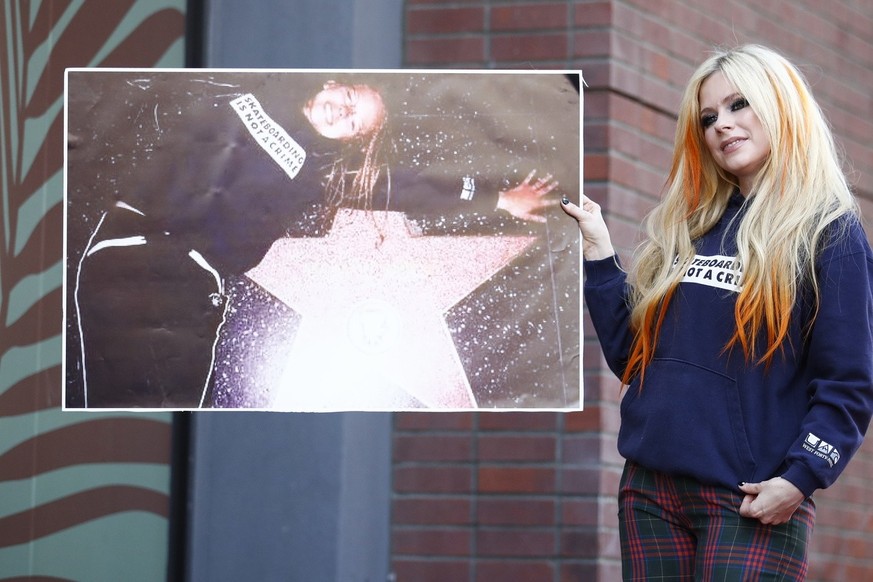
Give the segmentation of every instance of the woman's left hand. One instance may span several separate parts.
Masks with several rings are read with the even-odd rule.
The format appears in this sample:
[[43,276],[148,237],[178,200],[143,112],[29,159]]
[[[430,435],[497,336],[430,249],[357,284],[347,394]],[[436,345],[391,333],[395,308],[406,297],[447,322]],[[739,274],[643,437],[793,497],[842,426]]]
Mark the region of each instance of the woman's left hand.
[[745,495],[739,510],[740,516],[756,519],[766,525],[779,525],[787,522],[805,498],[802,492],[794,485],[780,476],[772,479],[758,483],[745,483],[740,485],[740,489]]

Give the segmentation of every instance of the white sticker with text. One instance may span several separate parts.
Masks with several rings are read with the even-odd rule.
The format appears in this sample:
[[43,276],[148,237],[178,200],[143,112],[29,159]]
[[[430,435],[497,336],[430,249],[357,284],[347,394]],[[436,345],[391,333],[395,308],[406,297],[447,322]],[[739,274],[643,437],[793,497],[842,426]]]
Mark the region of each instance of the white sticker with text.
[[736,292],[742,291],[742,270],[737,258],[719,255],[707,256],[696,255],[686,269],[682,282],[695,283]]
[[306,156],[305,150],[279,125],[266,114],[257,99],[252,94],[245,94],[235,99],[230,103],[256,141],[284,171],[292,179],[298,174],[304,163]]

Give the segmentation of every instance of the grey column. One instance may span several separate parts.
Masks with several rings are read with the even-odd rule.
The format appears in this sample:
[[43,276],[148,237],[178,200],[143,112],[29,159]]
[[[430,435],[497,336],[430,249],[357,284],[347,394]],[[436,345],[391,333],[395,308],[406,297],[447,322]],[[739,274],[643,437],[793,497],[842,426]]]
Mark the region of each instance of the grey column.
[[189,568],[190,580],[211,582],[249,580],[268,581],[386,581],[389,563],[390,443],[390,415],[361,413],[317,414],[218,412],[196,414],[193,420],[192,466],[190,479]]
[[[190,580],[227,581],[386,581],[389,567],[391,415],[371,413],[316,414],[235,412],[197,412],[192,421],[189,501],[188,572]],[[395,68],[401,66],[402,0],[212,0],[205,5],[204,66],[240,68]]]
[[244,68],[254,67],[275,68],[399,68],[402,62],[403,0],[213,0],[206,3],[205,66]]

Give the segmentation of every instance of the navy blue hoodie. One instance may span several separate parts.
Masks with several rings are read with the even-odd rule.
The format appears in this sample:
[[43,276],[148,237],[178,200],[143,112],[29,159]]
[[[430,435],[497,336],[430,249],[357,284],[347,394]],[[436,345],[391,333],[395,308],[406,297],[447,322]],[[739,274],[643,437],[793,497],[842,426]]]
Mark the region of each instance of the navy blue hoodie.
[[[620,405],[622,421],[617,444],[622,456],[651,469],[736,489],[739,482],[760,482],[780,475],[798,487],[806,496],[833,483],[861,443],[873,410],[873,255],[862,228],[854,216],[837,222],[831,229],[831,239],[816,259],[816,272],[820,289],[820,305],[812,327],[806,332],[814,307],[809,286],[801,286],[784,352],[775,356],[769,368],[746,360],[741,348],[723,352],[735,329],[734,310],[743,272],[736,260],[736,229],[745,209],[743,197],[735,193],[719,223],[695,244],[696,254],[667,310],[652,363],[646,369],[643,390],[637,377],[632,381]],[[631,343],[626,277],[615,256],[600,261],[585,261],[585,299],[609,367],[619,376],[623,374]]]

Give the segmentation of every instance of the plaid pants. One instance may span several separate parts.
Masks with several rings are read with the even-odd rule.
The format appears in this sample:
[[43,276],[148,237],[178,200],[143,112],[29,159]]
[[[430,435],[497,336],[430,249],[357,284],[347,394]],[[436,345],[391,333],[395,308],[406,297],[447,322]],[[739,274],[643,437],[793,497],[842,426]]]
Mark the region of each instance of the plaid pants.
[[621,544],[623,579],[639,581],[713,581],[804,580],[808,570],[807,547],[814,526],[815,508],[811,499],[805,500],[787,523],[776,526],[765,525],[753,519],[741,517],[739,511],[743,496],[740,492],[716,486],[704,485],[691,478],[675,477],[649,470],[629,461],[622,476],[619,495],[619,520]]

